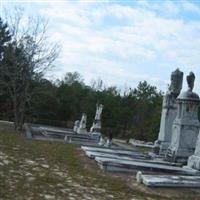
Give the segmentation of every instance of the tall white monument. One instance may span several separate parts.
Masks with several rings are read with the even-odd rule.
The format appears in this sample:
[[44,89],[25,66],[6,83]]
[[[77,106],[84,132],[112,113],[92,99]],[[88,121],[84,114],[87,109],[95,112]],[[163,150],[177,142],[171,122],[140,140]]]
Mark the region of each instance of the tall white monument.
[[166,153],[166,160],[174,162],[177,162],[186,163],[189,156],[191,156],[194,152],[196,145],[197,137],[199,132],[200,124],[199,120],[198,119],[198,109],[200,101],[199,96],[195,93],[193,91],[195,76],[193,72],[189,72],[191,73],[187,76],[188,89],[186,92],[182,92],[177,98],[178,109],[176,118],[173,123],[172,132],[172,138],[171,143]]
[[96,112],[94,121],[92,127],[90,128],[90,132],[101,132],[101,116],[103,108],[103,105],[101,104],[96,104]]
[[168,90],[164,96],[163,99],[162,112],[161,116],[160,129],[157,142],[156,140],[155,143],[155,149],[158,149],[158,152],[155,153],[158,153],[160,155],[165,155],[166,151],[169,146],[171,142],[172,130],[172,126],[173,122],[176,117],[177,113],[177,106],[176,99],[178,95],[179,95],[182,88],[183,76],[183,72],[182,72],[178,69],[177,69],[171,73],[171,83]]
[[77,129],[77,133],[80,134],[87,134],[88,133],[86,127],[87,115],[84,113],[83,112],[81,120],[79,124],[79,127]]
[[74,124],[73,130],[76,134],[79,127],[80,121],[78,120],[77,119],[74,123]]

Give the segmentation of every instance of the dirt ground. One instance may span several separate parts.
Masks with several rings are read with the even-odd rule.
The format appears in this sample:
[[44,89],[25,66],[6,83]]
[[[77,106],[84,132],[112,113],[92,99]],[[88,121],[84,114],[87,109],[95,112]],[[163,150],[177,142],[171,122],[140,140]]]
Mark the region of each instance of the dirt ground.
[[130,173],[113,173],[102,171],[98,166],[94,160],[88,158],[81,149],[80,146],[41,141],[27,140],[24,136],[14,132],[11,126],[0,123],[0,200],[66,200],[114,200],[144,200],[173,199],[195,200],[200,199],[200,191],[197,189],[180,189],[176,188],[172,189],[168,188],[149,188],[136,182],[135,177],[137,171]]

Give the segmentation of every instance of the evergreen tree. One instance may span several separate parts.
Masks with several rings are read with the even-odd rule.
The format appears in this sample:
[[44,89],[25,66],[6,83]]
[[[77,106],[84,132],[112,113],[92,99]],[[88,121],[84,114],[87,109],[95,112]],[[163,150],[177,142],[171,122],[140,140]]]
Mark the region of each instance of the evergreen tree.
[[11,35],[7,24],[3,22],[2,18],[0,16],[0,59],[4,58],[3,57],[3,54],[5,50],[6,46],[9,41],[11,41]]

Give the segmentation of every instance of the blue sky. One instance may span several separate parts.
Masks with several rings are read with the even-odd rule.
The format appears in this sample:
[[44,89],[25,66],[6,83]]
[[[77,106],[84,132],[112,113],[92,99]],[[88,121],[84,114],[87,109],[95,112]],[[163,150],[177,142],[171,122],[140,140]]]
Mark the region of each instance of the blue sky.
[[96,79],[100,78],[108,85],[117,85],[122,88],[126,85],[128,87],[135,87],[139,81],[146,80],[150,83],[165,91],[170,79],[170,73],[178,67],[184,72],[184,89],[186,86],[185,76],[192,70],[196,75],[195,91],[200,91],[200,1],[169,1],[171,0],[161,1],[152,0],[147,1],[143,0],[137,1],[136,0],[128,1],[107,0],[103,1],[98,0],[82,1],[58,1],[40,0],[34,1],[0,0],[2,8],[10,9],[15,6],[22,6],[25,10],[25,18],[29,15],[35,16],[39,15],[49,19],[51,40],[58,41],[62,44],[62,51],[55,65],[56,66],[52,72],[47,75],[52,79],[62,78],[66,72],[73,71],[79,71],[83,76],[86,83],[90,83],[92,79]]

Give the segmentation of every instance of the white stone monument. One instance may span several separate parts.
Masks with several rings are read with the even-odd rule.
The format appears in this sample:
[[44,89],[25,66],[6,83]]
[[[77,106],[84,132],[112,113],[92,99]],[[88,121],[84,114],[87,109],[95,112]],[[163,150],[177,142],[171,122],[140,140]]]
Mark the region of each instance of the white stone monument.
[[78,120],[77,119],[74,123],[73,131],[76,133],[77,133],[78,127],[79,129],[80,121]]
[[101,136],[98,144],[100,146],[104,146],[106,142],[104,138]]
[[96,104],[96,112],[94,121],[92,127],[90,128],[90,132],[101,132],[101,116],[103,108],[103,105],[102,104],[98,105],[100,104]]
[[87,134],[88,133],[86,127],[87,116],[84,112],[82,115],[82,116],[79,126],[77,130],[77,133],[80,134]]
[[186,92],[182,92],[177,98],[178,109],[176,118],[173,123],[172,132],[172,138],[171,143],[167,151],[165,156],[166,160],[174,162],[186,163],[189,156],[191,156],[194,152],[196,144],[197,137],[199,132],[200,124],[198,118],[198,109],[200,101],[199,97],[196,93],[192,92],[194,85],[195,76],[193,72],[189,72],[191,73],[187,76],[188,89]]
[[199,133],[196,145],[195,151],[193,155],[189,157],[187,165],[187,167],[192,168],[198,170],[200,170],[200,133]]
[[155,143],[155,152],[159,154],[160,155],[165,155],[166,151],[169,146],[171,142],[172,130],[172,126],[173,122],[176,117],[177,113],[177,106],[176,99],[178,95],[179,95],[182,88],[183,76],[183,72],[182,72],[178,69],[177,69],[171,73],[171,83],[168,90],[164,96],[163,99],[162,112],[161,116],[160,129],[157,142],[156,140]]

